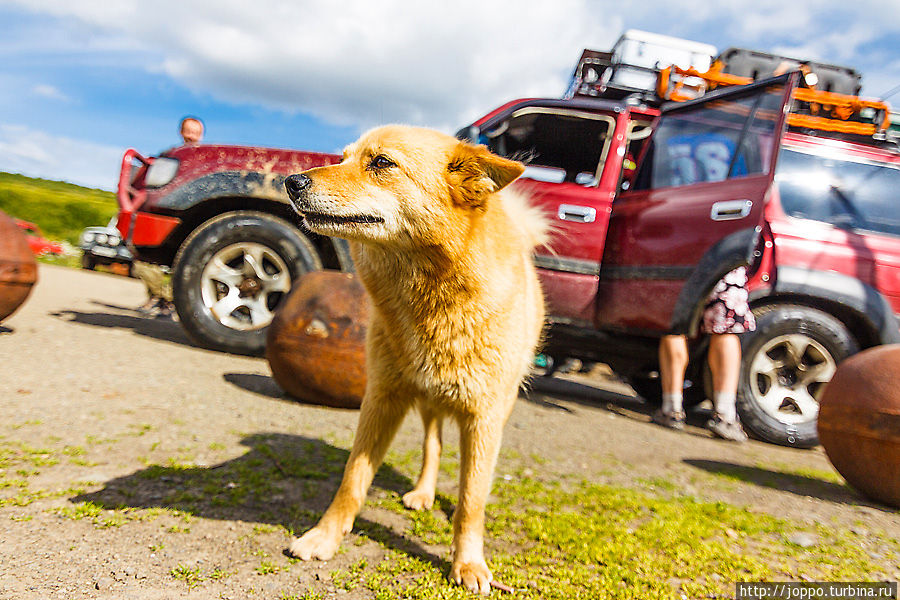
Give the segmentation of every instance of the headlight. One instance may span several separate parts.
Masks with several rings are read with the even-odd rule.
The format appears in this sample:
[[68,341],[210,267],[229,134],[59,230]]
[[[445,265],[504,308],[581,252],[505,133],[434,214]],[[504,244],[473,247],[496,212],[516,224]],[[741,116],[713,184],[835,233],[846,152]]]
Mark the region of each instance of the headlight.
[[120,239],[118,236],[112,235],[108,235],[108,237],[107,241],[110,246],[116,246],[120,243]]
[[154,159],[153,163],[148,168],[145,178],[144,183],[146,187],[161,187],[167,185],[175,176],[177,172],[179,164],[177,160],[169,158],[159,157]]
[[107,235],[103,233],[100,233],[96,235],[95,239],[97,243],[102,244],[106,244],[107,242]]
[[92,242],[94,238],[94,234],[89,232],[82,234],[82,243],[88,243]]

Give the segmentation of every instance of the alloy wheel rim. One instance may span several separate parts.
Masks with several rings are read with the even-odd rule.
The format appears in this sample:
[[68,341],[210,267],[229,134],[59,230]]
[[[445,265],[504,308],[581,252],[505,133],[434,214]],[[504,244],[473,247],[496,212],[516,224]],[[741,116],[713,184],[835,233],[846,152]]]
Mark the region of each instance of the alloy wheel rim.
[[787,334],[773,338],[757,351],[750,364],[748,376],[752,393],[756,403],[765,413],[783,423],[793,425],[815,421],[819,411],[819,397],[825,385],[832,377],[836,368],[835,359],[823,345],[804,334]]
[[261,329],[269,325],[273,318],[275,309],[291,286],[291,275],[284,260],[268,246],[252,242],[243,242],[227,246],[218,251],[207,264],[202,272],[200,281],[202,303],[216,321],[229,328],[242,331],[249,331]]

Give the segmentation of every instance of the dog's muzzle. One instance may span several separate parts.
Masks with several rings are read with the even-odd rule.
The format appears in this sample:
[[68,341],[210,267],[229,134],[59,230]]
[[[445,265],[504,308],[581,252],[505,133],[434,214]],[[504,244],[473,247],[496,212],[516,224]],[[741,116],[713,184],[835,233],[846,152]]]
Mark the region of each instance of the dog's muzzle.
[[307,176],[303,174],[295,174],[287,177],[284,182],[287,193],[295,209],[299,211],[303,203],[303,199],[307,191],[312,184],[312,180]]

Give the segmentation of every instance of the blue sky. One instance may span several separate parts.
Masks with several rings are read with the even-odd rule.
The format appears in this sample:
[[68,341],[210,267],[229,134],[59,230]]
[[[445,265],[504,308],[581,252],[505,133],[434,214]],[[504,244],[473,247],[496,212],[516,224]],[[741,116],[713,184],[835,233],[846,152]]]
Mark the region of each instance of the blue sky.
[[[239,0],[197,1],[75,0],[0,1],[0,169],[112,190],[124,148],[133,147],[149,155],[178,143],[177,123],[184,114],[197,114],[207,123],[206,141],[337,151],[368,127],[385,122],[407,122],[451,132],[508,99],[526,96],[560,96],[582,48],[608,49],[625,29],[638,29],[709,43],[720,49],[737,46],[853,67],[863,73],[864,94],[877,97],[900,84],[900,0],[761,0],[721,3],[708,0],[573,0],[459,1],[447,2],[380,0],[309,1]],[[900,107],[900,93],[889,99]]]

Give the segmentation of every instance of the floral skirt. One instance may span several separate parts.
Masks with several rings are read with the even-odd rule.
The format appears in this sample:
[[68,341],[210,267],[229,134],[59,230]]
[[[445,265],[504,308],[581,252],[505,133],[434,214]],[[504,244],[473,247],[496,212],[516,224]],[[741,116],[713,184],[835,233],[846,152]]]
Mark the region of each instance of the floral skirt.
[[755,319],[749,307],[749,294],[747,288],[747,279],[746,267],[741,266],[726,274],[717,284],[709,296],[702,316],[701,331],[706,334],[738,334],[755,330],[756,326]]

